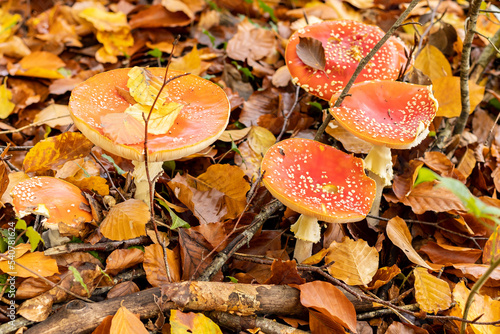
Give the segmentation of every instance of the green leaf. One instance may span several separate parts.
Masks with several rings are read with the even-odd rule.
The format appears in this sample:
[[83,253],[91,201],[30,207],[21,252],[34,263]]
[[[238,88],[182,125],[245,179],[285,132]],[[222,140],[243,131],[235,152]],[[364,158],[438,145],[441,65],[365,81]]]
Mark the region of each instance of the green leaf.
[[315,108],[321,111],[323,108],[322,106],[319,102],[313,101],[307,103],[310,105],[310,106]]
[[419,172],[418,173],[417,178],[414,184],[414,186],[416,186],[421,183],[426,182],[431,182],[435,180],[439,180],[441,177],[429,169],[427,168],[420,168]]
[[166,203],[162,200],[158,199],[159,203],[165,208],[166,208],[169,213],[172,220],[172,224],[169,228],[173,230],[179,228],[190,228],[191,226],[185,221],[175,214]]
[[26,230],[27,226],[26,222],[25,221],[25,220],[18,218],[17,217],[17,222],[15,228],[16,229],[22,230]]
[[31,246],[31,251],[34,252],[38,246],[40,242],[40,240],[43,244],[44,242],[41,236],[37,231],[32,228],[34,227],[29,226],[26,230],[26,235],[28,238],[29,242]]
[[68,268],[73,274],[76,281],[80,283],[80,285],[84,288],[87,293],[88,296],[90,296],[90,293],[87,286],[84,282],[83,279],[78,271],[75,267],[71,266],[68,267]]
[[209,38],[213,48],[214,46],[215,48],[215,38],[208,30],[204,29],[202,31],[203,35],[204,34]]
[[123,170],[115,163],[113,158],[103,153],[103,154],[100,155],[107,160],[111,163],[112,163],[116,171],[121,175],[123,175],[127,173]]
[[254,79],[254,77],[250,70],[248,68],[240,66],[236,61],[232,61],[232,64],[236,67],[238,71],[242,72],[245,77],[245,81],[248,81],[249,78]]
[[266,4],[264,1],[260,0],[258,2],[259,6],[264,12],[269,14],[270,18],[275,22],[277,22],[278,21],[276,16],[275,16],[273,8]]
[[0,238],[0,253],[4,253],[7,249],[8,247],[7,242],[3,239],[5,238]]
[[161,59],[161,58],[163,54],[161,50],[157,48],[155,48],[147,52],[147,54],[155,58]]
[[236,277],[229,276],[225,276],[233,283],[238,283],[238,279],[234,278]]
[[57,70],[57,72],[58,72],[64,76],[66,78],[70,78],[72,73],[71,72],[71,71],[63,67],[62,67]]

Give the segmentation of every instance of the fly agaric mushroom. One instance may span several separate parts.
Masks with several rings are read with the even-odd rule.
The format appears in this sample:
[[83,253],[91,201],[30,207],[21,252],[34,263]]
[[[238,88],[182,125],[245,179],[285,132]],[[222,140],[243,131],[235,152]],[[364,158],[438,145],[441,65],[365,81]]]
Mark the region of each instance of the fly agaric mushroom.
[[[49,229],[49,236],[51,240],[60,240],[59,233],[59,223],[63,223],[69,227],[80,231],[83,223],[92,221],[92,216],[87,199],[82,195],[82,191],[76,186],[70,183],[60,179],[52,177],[33,177],[20,182],[11,190],[12,204],[18,217],[21,218],[30,214],[36,214],[44,217],[42,221],[44,227]],[[51,242],[51,247],[56,245]]]
[[[391,148],[398,149],[408,149],[417,145],[426,137],[429,132],[428,128],[436,114],[438,107],[438,102],[432,94],[432,86],[417,85],[408,83],[384,80],[375,80],[354,84],[348,94],[339,107],[330,108],[330,112],[337,121],[348,131],[373,145],[364,161],[367,169],[371,172],[370,176],[377,182],[377,194],[371,214],[378,214],[383,187],[391,184],[393,174]],[[333,105],[341,93],[336,93],[329,102]]]
[[[93,143],[107,151],[133,161],[135,168],[133,174],[136,187],[135,198],[149,202],[149,186],[147,179],[144,158],[144,138],[136,128],[138,121],[131,116],[127,118],[120,117],[131,106],[130,100],[123,97],[123,91],[127,91],[130,69],[118,69],[99,74],[78,85],[72,92],[69,104],[71,115],[76,126]],[[200,151],[216,141],[225,129],[229,120],[230,108],[227,96],[219,86],[209,81],[194,75],[185,75],[169,82],[163,91],[168,93],[163,96],[165,103],[179,103],[182,109],[172,122],[171,126],[158,127],[154,133],[148,131],[148,165],[152,181],[161,172],[163,162],[178,159]],[[110,131],[114,117],[123,124],[124,129],[117,129],[116,135],[111,136]],[[166,70],[162,68],[147,68],[153,76],[163,78]],[[171,70],[167,73],[169,78],[181,75],[183,72]],[[145,78],[143,82],[151,82],[150,78]],[[105,119],[107,125],[102,125]]]
[[320,240],[320,227],[317,220],[333,223],[344,223],[361,221],[369,211],[375,196],[375,182],[364,174],[363,160],[316,141],[306,139],[292,138],[277,143],[268,150],[262,161],[263,183],[272,195],[289,208],[301,214],[298,220],[291,228],[297,239],[294,252],[294,258],[300,263],[312,255],[312,245]]
[[[293,83],[298,84],[306,91],[322,99],[329,101],[332,95],[341,90],[350,79],[359,63],[373,48],[385,34],[379,27],[349,20],[338,20],[336,21],[327,21],[307,26],[295,32],[289,39],[285,54],[286,64],[291,74]],[[383,79],[392,80],[397,78],[400,70],[405,61],[404,44],[395,37],[391,37],[380,49],[360,73],[355,82],[359,82],[377,79]],[[324,50],[326,63],[324,70],[316,69],[305,64],[296,52],[301,38],[312,38],[321,42]]]

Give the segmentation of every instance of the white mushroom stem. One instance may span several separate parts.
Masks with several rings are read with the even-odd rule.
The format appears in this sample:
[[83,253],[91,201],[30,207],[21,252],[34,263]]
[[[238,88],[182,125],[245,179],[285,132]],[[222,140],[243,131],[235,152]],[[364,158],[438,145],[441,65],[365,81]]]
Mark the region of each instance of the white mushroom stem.
[[295,224],[290,227],[290,229],[295,235],[297,239],[294,251],[294,257],[297,261],[297,263],[302,263],[306,259],[312,256],[312,248],[313,244],[319,242],[320,240],[321,229],[317,218],[305,215],[301,215]]
[[[134,198],[136,199],[143,200],[146,204],[150,205],[150,188],[147,176],[145,162],[133,161],[132,162],[135,168],[132,174],[136,188]],[[154,190],[154,180],[163,170],[162,166],[164,162],[148,162],[148,166],[150,178],[153,183],[152,187]]]
[[[376,196],[369,214],[377,217],[379,214],[382,194],[384,186],[390,186],[393,178],[392,157],[390,148],[383,146],[374,145],[364,160],[365,168],[369,170],[368,176],[376,182]],[[376,227],[378,224],[378,219],[367,218],[367,222],[370,227]]]

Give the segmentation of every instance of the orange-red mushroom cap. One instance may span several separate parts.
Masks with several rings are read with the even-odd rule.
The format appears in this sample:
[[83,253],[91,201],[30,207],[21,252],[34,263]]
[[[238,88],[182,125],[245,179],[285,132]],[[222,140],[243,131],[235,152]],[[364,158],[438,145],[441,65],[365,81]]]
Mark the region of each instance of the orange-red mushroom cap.
[[[150,161],[165,161],[178,159],[197,152],[215,142],[225,129],[229,120],[230,106],[227,96],[220,87],[209,81],[194,75],[186,75],[169,82],[164,89],[169,93],[167,102],[176,102],[184,105],[171,128],[164,134],[154,135],[148,134],[148,151]],[[117,87],[128,91],[127,84],[129,68],[109,71],[96,75],[80,84],[73,90],[69,104],[71,115],[76,126],[91,141],[105,150],[131,160],[144,161],[143,151],[144,147],[143,141],[133,144],[117,144],[105,135],[101,123],[101,119],[104,115],[123,112],[130,104],[119,94]],[[161,68],[147,68],[154,75],[164,77],[165,69]],[[182,72],[170,70],[168,74],[169,78],[182,74]]]
[[44,227],[49,228],[57,228],[59,223],[61,222],[69,226],[76,227],[83,223],[92,221],[92,217],[87,199],[83,195],[80,189],[76,186],[70,183],[60,179],[52,177],[34,177],[20,182],[11,190],[12,202],[14,208],[17,214],[21,218],[30,214],[38,214],[47,218],[44,222]]
[[[375,145],[380,145],[398,149],[406,149],[417,145],[427,135],[429,126],[436,114],[439,105],[432,93],[432,86],[426,86],[386,80],[375,80],[356,84],[350,89],[349,94],[343,101],[339,107],[330,108],[330,112],[343,127],[358,137]],[[335,103],[339,93],[332,97],[331,104]]]
[[334,148],[309,139],[292,138],[277,143],[268,150],[262,161],[263,183],[273,196],[291,209],[299,213],[332,223],[345,223],[358,221],[364,218],[369,211],[374,200],[376,187],[375,182],[365,175],[362,159],[357,158]]
[[[325,100],[330,100],[332,95],[341,90],[350,79],[361,59],[367,55],[385,34],[381,29],[376,26],[349,20],[338,20],[336,21],[326,21],[301,28],[290,37],[285,54],[286,64],[291,74],[293,82],[299,85],[308,92]],[[360,73],[355,82],[378,79],[397,79],[402,62],[401,55],[401,45],[396,45],[395,38],[391,38],[385,43]],[[325,71],[314,69],[303,63],[295,50],[301,38],[310,37],[320,41],[325,51],[326,64]]]

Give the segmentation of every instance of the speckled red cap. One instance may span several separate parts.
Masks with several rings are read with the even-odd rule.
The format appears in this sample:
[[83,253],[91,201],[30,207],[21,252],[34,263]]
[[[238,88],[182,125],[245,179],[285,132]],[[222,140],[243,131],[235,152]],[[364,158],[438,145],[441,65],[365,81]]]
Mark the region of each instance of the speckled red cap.
[[[352,76],[361,59],[365,57],[385,34],[379,27],[349,20],[339,20],[335,21],[326,21],[301,28],[290,37],[285,54],[286,64],[291,74],[293,82],[299,85],[308,92],[325,100],[330,100],[332,95],[342,89]],[[404,52],[404,45],[395,38],[390,38],[375,55],[365,67],[357,78],[355,82],[378,79],[392,80],[397,78],[403,62]],[[296,49],[299,42],[299,37],[310,37],[321,41],[325,52],[326,62],[325,71],[314,69],[304,64],[297,54]]]
[[[428,133],[428,128],[438,109],[438,102],[432,94],[432,86],[425,86],[387,80],[376,80],[359,83],[352,86],[347,97],[343,101],[339,107],[330,108],[330,112],[343,127],[358,137],[375,145],[381,145],[391,148],[405,149],[418,145]],[[340,93],[332,96],[331,105],[335,102]]]
[[307,139],[293,138],[276,143],[268,150],[263,159],[261,167],[263,174],[263,183],[273,196],[291,209],[299,213],[332,223],[342,223],[355,222],[364,218],[369,211],[374,200],[376,187],[375,182],[364,174],[363,160],[316,141]]

